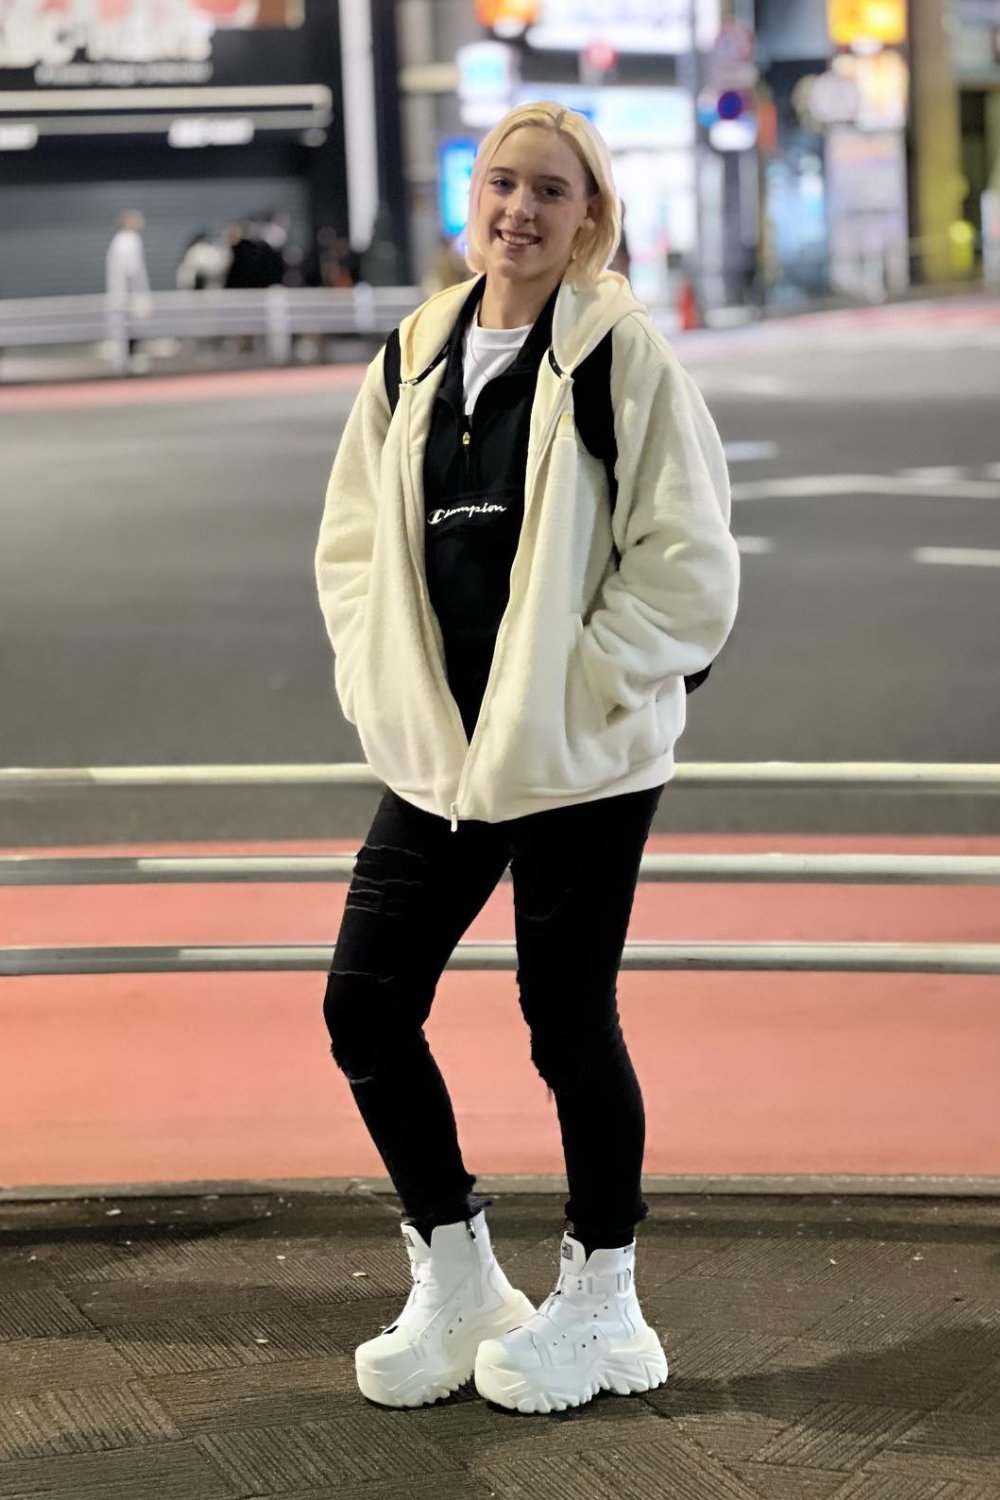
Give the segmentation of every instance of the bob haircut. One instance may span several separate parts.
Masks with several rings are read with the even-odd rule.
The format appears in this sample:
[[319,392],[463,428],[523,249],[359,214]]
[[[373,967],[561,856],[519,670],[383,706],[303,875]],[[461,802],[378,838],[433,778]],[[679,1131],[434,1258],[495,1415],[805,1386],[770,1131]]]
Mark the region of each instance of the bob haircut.
[[476,234],[476,222],[482,190],[489,167],[500,145],[514,131],[527,126],[547,129],[560,136],[572,148],[584,169],[588,196],[598,195],[594,229],[581,232],[565,278],[580,287],[590,286],[595,282],[617,248],[621,232],[621,212],[607,147],[598,132],[583,115],[552,101],[539,101],[517,106],[496,124],[479,145],[471,176],[467,233],[467,263],[477,274],[485,270],[485,259]]

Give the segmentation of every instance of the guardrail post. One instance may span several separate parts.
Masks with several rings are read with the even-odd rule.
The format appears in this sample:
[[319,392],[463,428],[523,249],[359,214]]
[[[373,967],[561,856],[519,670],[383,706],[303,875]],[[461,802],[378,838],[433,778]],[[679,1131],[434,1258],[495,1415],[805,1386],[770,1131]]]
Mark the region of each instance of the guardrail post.
[[373,286],[366,282],[358,282],[353,289],[353,298],[356,326],[359,332],[363,334],[371,333],[375,326],[375,298]]
[[291,333],[289,311],[286,289],[282,285],[278,284],[267,288],[265,303],[266,311],[268,356],[273,364],[288,364],[291,352]]

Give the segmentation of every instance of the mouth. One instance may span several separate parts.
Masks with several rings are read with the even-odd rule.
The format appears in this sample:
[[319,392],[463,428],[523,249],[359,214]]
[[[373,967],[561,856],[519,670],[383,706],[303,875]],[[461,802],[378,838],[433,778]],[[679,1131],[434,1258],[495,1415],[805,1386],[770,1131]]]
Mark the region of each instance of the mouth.
[[540,237],[535,235],[518,233],[499,229],[495,231],[497,237],[506,245],[514,249],[525,249],[540,243]]

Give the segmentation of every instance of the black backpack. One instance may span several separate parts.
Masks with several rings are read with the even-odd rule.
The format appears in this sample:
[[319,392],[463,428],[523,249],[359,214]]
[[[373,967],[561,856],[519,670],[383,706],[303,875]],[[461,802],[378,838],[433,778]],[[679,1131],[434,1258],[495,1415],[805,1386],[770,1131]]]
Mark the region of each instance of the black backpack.
[[[610,507],[613,514],[617,499],[618,487],[615,471],[618,454],[610,390],[612,349],[612,336],[609,332],[597,347],[578,368],[574,375],[574,415],[578,432],[588,451],[603,464],[607,477]],[[391,414],[397,405],[401,372],[401,357],[399,329],[395,328],[385,344],[383,372],[386,396]],[[711,664],[684,679],[686,691],[691,693],[705,681],[711,670]],[[615,546],[616,560],[621,558]]]

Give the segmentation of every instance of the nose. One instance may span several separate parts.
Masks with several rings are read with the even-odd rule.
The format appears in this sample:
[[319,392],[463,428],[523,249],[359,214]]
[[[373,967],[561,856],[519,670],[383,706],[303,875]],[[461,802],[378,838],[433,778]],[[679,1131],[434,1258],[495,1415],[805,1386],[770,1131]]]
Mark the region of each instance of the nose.
[[512,218],[518,222],[534,217],[534,203],[532,191],[528,185],[521,185],[511,195],[509,202],[509,210]]

